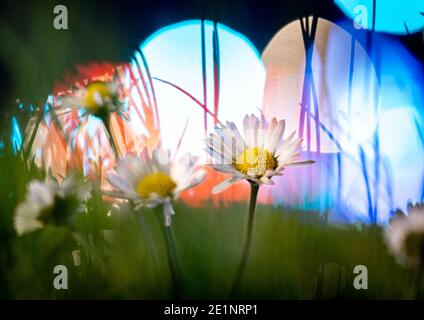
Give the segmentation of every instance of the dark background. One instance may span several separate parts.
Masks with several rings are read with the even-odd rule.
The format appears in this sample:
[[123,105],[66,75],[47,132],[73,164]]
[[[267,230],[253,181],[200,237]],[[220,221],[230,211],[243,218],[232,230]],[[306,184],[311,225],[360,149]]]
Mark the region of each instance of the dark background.
[[[110,61],[115,62],[128,61],[135,47],[156,30],[164,26],[187,19],[205,18],[219,21],[247,36],[261,52],[274,34],[286,24],[299,17],[311,14],[315,14],[332,21],[338,21],[345,16],[330,0],[276,0],[272,1],[246,0],[210,1],[200,0],[179,0],[126,1],[98,0],[91,1],[41,0],[26,1],[18,0],[5,0],[0,5],[0,111],[3,115],[5,110],[13,107],[14,102],[18,97],[25,103],[42,103],[51,91],[54,83],[63,78],[65,71],[71,71],[78,64],[96,61]],[[69,30],[54,30],[53,25],[53,8],[59,4],[67,5],[68,10]],[[401,41],[420,59],[424,61],[424,52],[423,37],[421,33],[401,37]]]

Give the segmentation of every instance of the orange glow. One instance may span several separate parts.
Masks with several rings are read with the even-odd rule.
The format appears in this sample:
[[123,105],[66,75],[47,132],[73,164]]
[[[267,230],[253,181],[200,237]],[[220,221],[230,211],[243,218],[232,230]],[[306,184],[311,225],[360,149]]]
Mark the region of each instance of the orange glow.
[[[106,174],[114,168],[116,161],[113,150],[110,146],[107,133],[101,122],[88,118],[81,118],[78,111],[55,112],[56,122],[43,120],[40,124],[33,147],[33,151],[40,155],[37,163],[51,171],[54,176],[61,179],[74,170],[82,171],[89,179],[100,181],[103,190],[111,190],[112,188],[106,179]],[[150,152],[160,143],[160,131],[158,115],[156,108],[148,103],[153,99],[146,99],[146,88],[139,84],[129,65],[118,65],[93,63],[93,64],[77,66],[77,74],[66,73],[64,81],[56,84],[53,91],[55,95],[53,103],[53,111],[56,106],[56,98],[71,93],[73,88],[82,89],[88,83],[95,80],[111,81],[116,74],[123,85],[119,96],[128,98],[129,110],[134,110],[131,116],[136,116],[148,134],[137,134],[133,124],[115,114],[111,114],[110,123],[112,137],[121,158],[128,152],[137,154],[146,146]],[[243,181],[218,194],[212,194],[211,189],[228,177],[205,166],[207,177],[204,182],[194,188],[183,193],[181,197],[183,201],[191,206],[200,206],[210,201],[215,206],[226,205],[232,202],[244,202],[248,200],[250,191],[249,184]],[[268,202],[266,194],[262,192],[259,196],[259,201]],[[135,89],[140,98],[137,103],[131,93]]]

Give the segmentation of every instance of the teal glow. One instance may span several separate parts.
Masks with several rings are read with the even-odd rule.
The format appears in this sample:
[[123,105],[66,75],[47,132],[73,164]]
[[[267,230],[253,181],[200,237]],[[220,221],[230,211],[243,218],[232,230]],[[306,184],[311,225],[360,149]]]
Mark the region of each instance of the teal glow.
[[[422,0],[405,0],[401,1],[397,0],[376,0],[375,30],[379,32],[385,32],[395,34],[405,34],[419,32],[424,28],[424,1]],[[368,28],[371,31],[373,22],[373,6],[374,0],[335,0],[335,2],[346,15],[353,20],[360,15],[366,20]],[[362,8],[367,10],[363,12]]]
[[[157,100],[162,141],[164,145],[172,150],[176,147],[186,124],[187,130],[190,134],[185,136],[180,147],[181,153],[190,151],[203,156],[205,126],[209,133],[214,127],[214,120],[212,116],[208,115],[205,122],[204,110],[185,94],[170,85],[157,80],[155,78],[164,80],[185,90],[196,99],[207,106],[210,111],[214,110],[215,104],[218,100],[218,111],[217,116],[221,122],[234,121],[240,126],[244,114],[251,113],[258,114],[261,103],[265,79],[265,71],[259,52],[245,36],[234,30],[220,23],[215,24],[207,20],[203,22],[204,38],[204,57],[202,53],[202,20],[189,20],[165,27],[157,31],[141,44],[140,48],[147,62],[153,81],[153,85]],[[140,54],[136,52],[132,66],[136,78],[141,77],[135,63],[141,66],[143,76],[146,80],[146,71],[143,66]],[[132,97],[138,103],[142,99],[135,91]],[[218,89],[214,81],[217,68],[219,83]],[[146,134],[141,124],[135,126],[142,134]],[[214,35],[217,39],[218,47],[214,49]],[[216,61],[219,61],[219,67],[214,69]],[[150,87],[147,82],[146,89],[150,91]]]
[[17,117],[12,117],[11,122],[11,131],[12,129],[11,138],[11,143],[13,147],[14,153],[16,153],[21,150],[22,144],[22,135],[19,124],[16,118]]

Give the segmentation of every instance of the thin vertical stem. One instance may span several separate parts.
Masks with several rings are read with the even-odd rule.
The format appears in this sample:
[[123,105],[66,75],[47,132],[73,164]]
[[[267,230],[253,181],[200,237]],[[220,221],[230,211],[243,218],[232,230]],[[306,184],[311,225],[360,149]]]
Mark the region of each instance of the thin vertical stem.
[[247,235],[246,240],[243,247],[242,256],[236,275],[232,288],[231,287],[230,297],[233,298],[235,293],[238,288],[243,275],[246,264],[249,254],[253,230],[255,211],[257,201],[257,197],[259,189],[259,185],[255,183],[251,183],[251,188],[249,209],[248,214]]
[[113,138],[112,132],[110,127],[110,123],[111,121],[110,116],[105,120],[102,119],[102,120],[106,129],[108,137],[109,142],[112,149],[114,153],[116,161],[120,159],[117,147]]
[[157,210],[156,215],[160,224],[160,227],[162,231],[165,242],[167,257],[168,262],[170,271],[172,285],[175,297],[177,300],[180,297],[179,292],[178,277],[179,279],[179,270],[175,244],[175,237],[173,231],[172,226],[166,227],[163,222],[161,218],[162,214],[162,210]]
[[31,154],[31,150],[33,146],[36,136],[39,126],[43,118],[43,110],[41,107],[37,116],[34,128],[31,134],[30,139],[28,143],[28,145],[24,153],[24,160],[28,162],[30,154]]

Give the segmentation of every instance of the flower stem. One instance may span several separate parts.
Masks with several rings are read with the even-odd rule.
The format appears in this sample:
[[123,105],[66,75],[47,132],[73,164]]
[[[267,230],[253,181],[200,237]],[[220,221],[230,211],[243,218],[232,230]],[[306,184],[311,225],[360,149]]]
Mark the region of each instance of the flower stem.
[[172,286],[175,298],[175,299],[179,299],[180,296],[179,291],[178,279],[179,277],[179,270],[176,252],[175,243],[175,237],[173,231],[172,226],[166,227],[163,222],[161,218],[162,214],[162,210],[157,210],[156,214],[155,214],[158,218],[165,242],[166,249],[168,262],[170,271]]
[[140,235],[140,237],[144,240],[146,240],[146,244],[153,257],[153,260],[156,265],[158,262],[157,256],[157,252],[155,249],[155,243],[148,225],[143,221],[142,212],[138,212],[135,208],[134,204],[132,200],[129,200],[130,207],[136,221]]
[[233,285],[230,292],[230,298],[233,298],[238,288],[243,275],[246,264],[249,254],[252,236],[253,230],[255,211],[257,201],[257,197],[259,189],[259,185],[252,182],[250,183],[251,187],[250,200],[248,216],[247,233],[246,241],[245,241],[242,253],[242,257],[237,271],[235,281],[234,279]]
[[110,115],[108,118],[104,120],[102,119],[103,122],[107,132],[109,142],[112,149],[114,153],[115,157],[116,161],[117,160],[121,157],[119,157],[118,149],[115,142],[113,138],[112,131],[110,125],[111,120],[110,119]]

